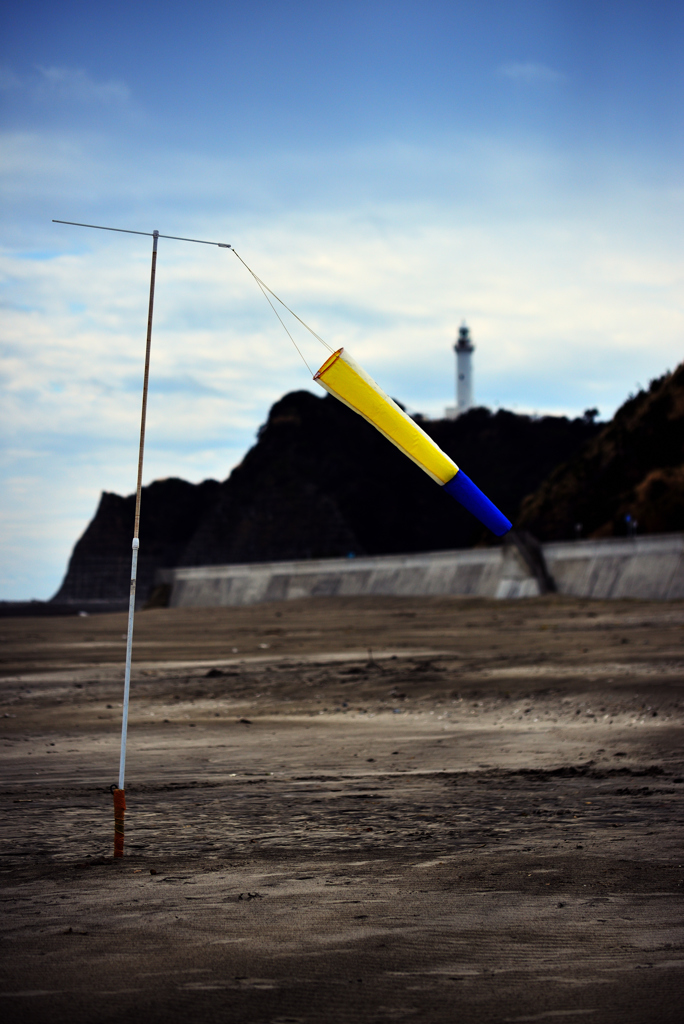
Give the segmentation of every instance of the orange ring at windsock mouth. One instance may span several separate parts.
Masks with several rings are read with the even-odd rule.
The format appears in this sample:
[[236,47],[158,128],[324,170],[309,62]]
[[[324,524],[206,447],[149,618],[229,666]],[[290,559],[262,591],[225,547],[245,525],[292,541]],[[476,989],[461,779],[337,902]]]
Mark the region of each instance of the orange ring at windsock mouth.
[[318,381],[319,379],[340,356],[343,351],[343,347],[331,354],[331,355],[314,375],[313,380]]

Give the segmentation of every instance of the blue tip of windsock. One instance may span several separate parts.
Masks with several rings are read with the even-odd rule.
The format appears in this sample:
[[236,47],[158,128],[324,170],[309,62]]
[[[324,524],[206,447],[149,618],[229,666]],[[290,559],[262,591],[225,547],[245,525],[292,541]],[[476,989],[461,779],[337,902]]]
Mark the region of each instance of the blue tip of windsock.
[[456,475],[442,488],[447,492],[476,517],[497,536],[501,536],[512,528],[512,524],[460,468]]

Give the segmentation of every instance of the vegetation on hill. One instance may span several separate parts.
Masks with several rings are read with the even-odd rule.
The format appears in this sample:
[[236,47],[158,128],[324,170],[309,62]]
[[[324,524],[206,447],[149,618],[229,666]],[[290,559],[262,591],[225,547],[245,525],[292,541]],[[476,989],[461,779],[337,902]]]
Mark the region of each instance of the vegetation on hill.
[[575,524],[581,525],[581,535],[593,537],[619,536],[628,532],[627,515],[637,520],[639,533],[684,531],[684,367],[683,363],[673,372],[653,381],[648,389],[629,399],[602,430],[568,460],[559,465],[539,487],[523,501],[515,526],[528,530],[543,541],[569,538],[575,534]]

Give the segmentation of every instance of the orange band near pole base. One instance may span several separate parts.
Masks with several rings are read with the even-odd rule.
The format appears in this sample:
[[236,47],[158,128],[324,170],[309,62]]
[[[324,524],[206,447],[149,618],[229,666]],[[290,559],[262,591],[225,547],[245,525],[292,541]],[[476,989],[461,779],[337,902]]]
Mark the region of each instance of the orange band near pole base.
[[125,791],[116,787],[112,787],[112,791],[114,806],[114,858],[119,858],[124,856],[124,816],[126,808],[125,795]]

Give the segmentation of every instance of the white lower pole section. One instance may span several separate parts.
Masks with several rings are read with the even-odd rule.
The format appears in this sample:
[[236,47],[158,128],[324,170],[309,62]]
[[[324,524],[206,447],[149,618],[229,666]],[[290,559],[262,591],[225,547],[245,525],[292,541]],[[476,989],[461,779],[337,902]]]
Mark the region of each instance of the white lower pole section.
[[132,646],[136,591],[137,566],[139,546],[139,539],[135,537],[132,543],[132,560],[129,607],[124,688],[122,724],[120,762],[118,788],[122,791],[125,787],[125,767],[128,717],[132,652]]
[[467,350],[461,351],[457,350],[457,412],[460,414],[466,412],[471,408],[473,403],[472,384],[471,350]]

